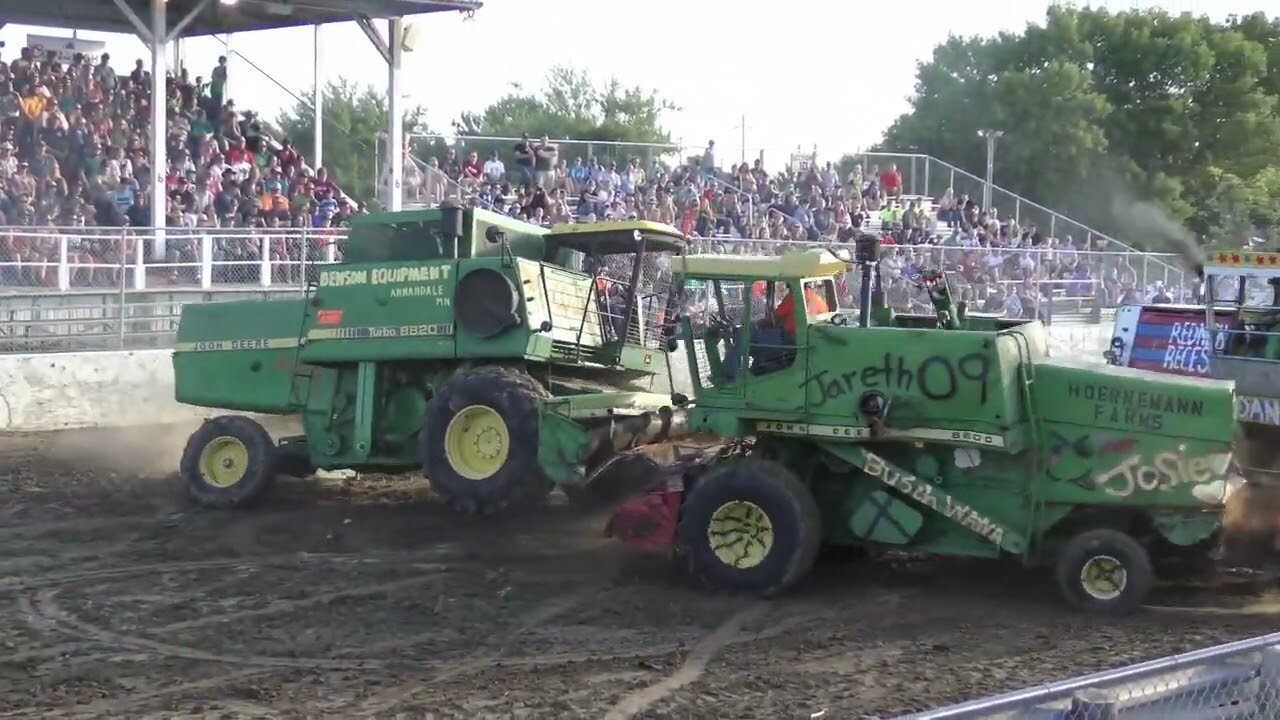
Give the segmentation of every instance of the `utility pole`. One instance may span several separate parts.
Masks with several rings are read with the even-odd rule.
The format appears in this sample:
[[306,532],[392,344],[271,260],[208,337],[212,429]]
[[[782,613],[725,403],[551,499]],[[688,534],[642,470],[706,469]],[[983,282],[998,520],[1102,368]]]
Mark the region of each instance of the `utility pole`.
[[984,211],[990,211],[992,202],[993,173],[996,142],[1005,132],[998,130],[984,129],[978,131],[978,135],[986,140],[987,146],[987,161],[982,205]]
[[740,116],[740,124],[736,129],[740,130],[740,164],[745,164],[746,160],[746,149],[747,139],[746,139],[748,127],[745,113]]

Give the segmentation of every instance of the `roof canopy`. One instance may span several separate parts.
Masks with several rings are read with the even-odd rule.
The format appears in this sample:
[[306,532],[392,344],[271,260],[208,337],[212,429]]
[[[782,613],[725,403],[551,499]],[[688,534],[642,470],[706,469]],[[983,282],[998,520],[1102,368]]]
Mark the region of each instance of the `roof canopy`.
[[[166,27],[171,30],[195,11],[193,18],[181,31],[180,37],[243,32],[328,23],[350,21],[359,16],[378,18],[399,17],[446,11],[475,11],[483,4],[478,0],[239,0],[232,5],[215,0],[166,0]],[[41,3],[30,0],[0,0],[0,17],[7,23],[133,34],[137,31],[132,22],[113,0],[68,0],[58,3]],[[151,0],[119,0],[145,24],[150,24]]]

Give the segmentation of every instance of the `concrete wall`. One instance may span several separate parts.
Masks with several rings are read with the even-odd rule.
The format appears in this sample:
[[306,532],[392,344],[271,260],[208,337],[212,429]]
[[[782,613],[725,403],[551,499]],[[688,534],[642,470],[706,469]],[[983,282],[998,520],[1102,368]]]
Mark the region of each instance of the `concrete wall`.
[[64,353],[0,356],[0,431],[39,431],[93,427],[121,427],[183,422],[209,414],[206,409],[182,406],[174,401],[173,375],[170,350],[149,351]]
[[[169,349],[125,352],[54,353],[27,355],[0,355],[0,431],[20,432],[95,427],[121,427],[190,422],[216,413],[209,409],[183,406],[174,401],[173,374]],[[1102,362],[1101,355],[1110,339],[1110,326],[1056,326],[1049,329],[1053,356]],[[682,351],[672,355],[677,390],[691,395],[691,387],[682,381],[688,374]]]

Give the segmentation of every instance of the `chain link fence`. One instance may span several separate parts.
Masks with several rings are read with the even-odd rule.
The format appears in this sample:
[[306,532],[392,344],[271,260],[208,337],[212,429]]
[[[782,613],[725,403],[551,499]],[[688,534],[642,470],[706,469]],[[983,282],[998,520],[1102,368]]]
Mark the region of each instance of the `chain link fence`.
[[1280,633],[1200,650],[934,710],[902,716],[897,720],[1272,720],[1280,717]]
[[[45,228],[0,228],[0,238],[8,238],[10,253],[0,252],[0,350],[8,352],[163,347],[173,332],[181,302],[207,302],[237,291],[301,292],[324,265],[341,261],[342,231],[297,229],[237,230],[170,230],[157,234],[146,230]],[[1175,258],[1134,252],[983,248],[931,245],[883,246],[881,276],[888,304],[900,312],[931,313],[928,296],[914,281],[922,270],[944,270],[956,299],[968,301],[970,311],[1043,320],[1050,323],[1102,322],[1104,311],[1120,303],[1150,301],[1159,290],[1175,301],[1192,302],[1194,295],[1167,266]],[[828,244],[715,237],[693,239],[690,252],[754,255],[778,255]],[[665,309],[655,299],[670,281],[671,258],[653,255],[642,268],[642,293],[637,308],[641,328],[655,327]],[[857,308],[861,276],[853,271],[837,279],[841,307]],[[629,262],[609,271],[609,284],[630,283]]]

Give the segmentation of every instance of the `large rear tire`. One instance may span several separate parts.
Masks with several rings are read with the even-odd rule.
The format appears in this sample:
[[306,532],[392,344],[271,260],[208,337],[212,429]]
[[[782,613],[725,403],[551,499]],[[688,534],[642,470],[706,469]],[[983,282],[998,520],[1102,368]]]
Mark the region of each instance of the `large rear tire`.
[[240,508],[258,502],[274,482],[276,463],[276,447],[269,433],[257,422],[244,416],[230,415],[216,417],[206,422],[191,435],[184,450],[180,464],[180,473],[189,494],[198,505],[213,508]]
[[677,531],[678,548],[687,558],[694,572],[715,586],[769,596],[784,592],[806,575],[814,565],[821,543],[821,515],[812,493],[791,470],[777,462],[748,458],[713,469],[696,482],[686,499]]
[[538,465],[538,406],[550,395],[544,388],[522,371],[501,367],[485,367],[460,374],[448,382],[427,404],[421,442],[424,474],[437,494],[455,509],[471,514],[488,514],[527,505],[544,499],[554,485]]

